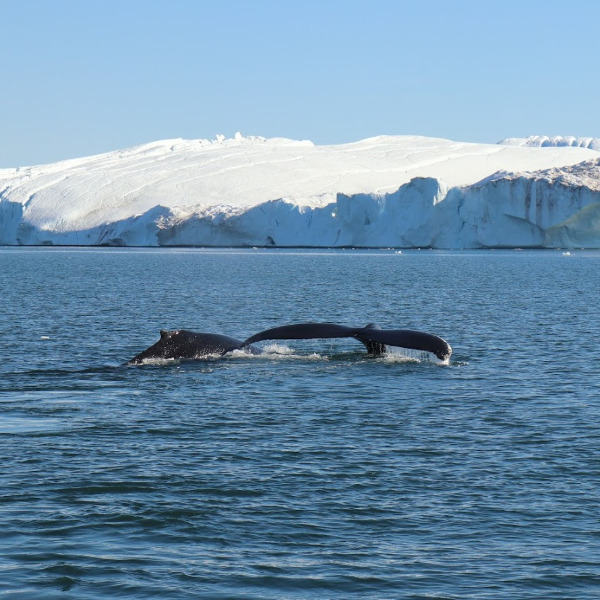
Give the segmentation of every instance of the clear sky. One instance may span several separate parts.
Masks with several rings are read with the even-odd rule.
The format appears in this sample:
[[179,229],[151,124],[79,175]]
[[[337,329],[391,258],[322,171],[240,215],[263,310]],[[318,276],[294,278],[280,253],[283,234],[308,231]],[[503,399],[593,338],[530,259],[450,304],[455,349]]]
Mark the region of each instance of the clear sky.
[[0,167],[22,166],[88,155],[166,138],[213,138],[220,133],[309,139],[318,144],[337,144],[382,134],[414,134],[468,141],[493,143],[505,137],[539,134],[600,137],[600,0],[35,0],[0,0]]

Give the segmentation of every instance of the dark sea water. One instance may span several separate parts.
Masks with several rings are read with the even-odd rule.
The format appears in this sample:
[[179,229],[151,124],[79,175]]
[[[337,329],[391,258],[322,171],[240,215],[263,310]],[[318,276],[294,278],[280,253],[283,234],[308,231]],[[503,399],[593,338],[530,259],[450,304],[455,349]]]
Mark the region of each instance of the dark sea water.
[[[600,595],[600,253],[547,251],[438,252],[434,251],[247,251],[0,248],[0,597],[14,599],[198,598],[215,599],[598,599]],[[381,327],[422,329],[445,337],[455,350],[448,366],[422,356],[399,352],[374,360],[354,340],[319,340],[271,344],[264,355],[132,367],[121,364],[157,340],[160,328],[216,332],[243,338],[265,328],[302,321],[330,321],[354,327],[376,321]]]

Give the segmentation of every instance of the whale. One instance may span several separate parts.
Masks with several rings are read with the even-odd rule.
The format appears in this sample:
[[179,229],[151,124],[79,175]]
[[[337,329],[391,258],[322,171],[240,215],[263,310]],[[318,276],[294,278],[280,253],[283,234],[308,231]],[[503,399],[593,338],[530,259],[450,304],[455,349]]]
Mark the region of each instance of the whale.
[[[187,330],[161,330],[159,341],[129,360],[127,364],[140,364],[154,360],[183,359],[201,359],[213,356],[222,356],[231,351],[243,349],[243,341],[224,335],[209,333],[195,332]],[[245,351],[256,352],[254,348],[246,347]]]
[[384,329],[373,323],[360,327],[350,327],[333,323],[309,322],[280,326],[262,331],[243,340],[219,334],[198,332],[186,330],[160,330],[160,340],[129,360],[127,364],[135,365],[155,360],[182,359],[205,359],[211,357],[222,357],[235,350],[252,354],[260,354],[261,350],[253,345],[259,342],[271,340],[353,338],[363,344],[369,356],[380,356],[386,352],[388,346],[404,348],[428,352],[434,354],[440,361],[448,361],[452,353],[452,349],[449,343],[441,337],[427,332],[405,329]]

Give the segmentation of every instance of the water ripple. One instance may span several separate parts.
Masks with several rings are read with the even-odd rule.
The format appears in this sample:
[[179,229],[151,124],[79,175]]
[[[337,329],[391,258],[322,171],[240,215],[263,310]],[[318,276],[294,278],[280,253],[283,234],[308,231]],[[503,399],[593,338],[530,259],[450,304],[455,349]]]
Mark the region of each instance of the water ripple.
[[[258,253],[126,253],[107,252],[17,253],[2,264],[13,273],[0,314],[6,346],[15,349],[0,364],[0,526],[0,596],[28,599],[181,598],[231,599],[470,598],[477,600],[594,600],[598,597],[600,429],[598,425],[597,326],[585,316],[597,299],[595,259],[557,263],[549,253],[404,253],[401,263],[362,252],[358,270],[351,252],[281,255]],[[353,345],[291,344],[262,357],[233,356],[221,361],[189,361],[132,368],[120,365],[145,347],[160,328],[174,324],[239,336],[280,323],[319,319],[354,324],[386,318],[388,326],[432,326],[450,339],[456,353],[445,367],[412,355],[369,359]],[[98,284],[110,272],[110,287]]]

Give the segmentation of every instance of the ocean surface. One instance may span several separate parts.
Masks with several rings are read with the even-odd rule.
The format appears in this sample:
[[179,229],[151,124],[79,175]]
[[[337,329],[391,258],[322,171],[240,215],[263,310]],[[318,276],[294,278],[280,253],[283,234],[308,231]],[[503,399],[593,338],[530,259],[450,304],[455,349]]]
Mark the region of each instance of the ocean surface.
[[[0,598],[15,599],[197,598],[208,599],[596,599],[600,598],[600,252],[575,251],[328,251],[151,249],[0,248]],[[320,340],[268,343],[263,355],[123,367],[123,363],[158,340],[160,328],[214,332],[244,338],[265,328],[306,321],[418,329],[441,335],[454,349],[446,366],[421,353],[397,351],[372,359],[355,340]]]

